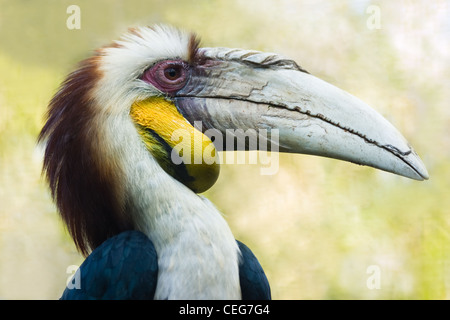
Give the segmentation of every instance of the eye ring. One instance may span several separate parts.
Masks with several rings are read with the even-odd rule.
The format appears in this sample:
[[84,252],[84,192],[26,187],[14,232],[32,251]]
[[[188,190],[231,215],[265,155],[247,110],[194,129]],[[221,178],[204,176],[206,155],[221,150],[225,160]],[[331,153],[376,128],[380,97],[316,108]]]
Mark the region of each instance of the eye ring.
[[166,60],[160,62],[156,64],[146,71],[144,73],[141,79],[142,80],[152,85],[161,91],[170,95],[183,88],[189,78],[190,72],[189,64],[182,60]]

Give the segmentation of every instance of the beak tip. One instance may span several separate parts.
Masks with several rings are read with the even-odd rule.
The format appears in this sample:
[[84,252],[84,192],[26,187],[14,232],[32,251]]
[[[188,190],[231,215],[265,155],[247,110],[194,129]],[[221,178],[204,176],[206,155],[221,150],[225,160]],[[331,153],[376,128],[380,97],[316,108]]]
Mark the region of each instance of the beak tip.
[[429,179],[429,177],[428,172],[417,172],[417,174],[415,176],[411,177],[413,179],[419,181],[424,181]]
[[403,159],[408,165],[413,174],[408,177],[410,177],[415,180],[421,181],[428,180],[429,178],[429,174],[423,162],[414,150],[411,147],[411,152],[407,159]]
[[423,166],[421,171],[419,172],[420,176],[421,174],[422,180],[429,180],[429,174],[426,168],[424,167],[426,166]]
[[424,166],[420,172],[419,170],[418,174],[420,175],[420,177],[419,181],[429,180],[429,176],[428,172]]

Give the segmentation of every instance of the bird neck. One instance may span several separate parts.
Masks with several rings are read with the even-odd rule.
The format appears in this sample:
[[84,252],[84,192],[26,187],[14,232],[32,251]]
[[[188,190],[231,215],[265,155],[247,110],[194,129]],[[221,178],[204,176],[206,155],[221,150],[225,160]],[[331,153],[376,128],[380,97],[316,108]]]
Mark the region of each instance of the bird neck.
[[[157,288],[155,298],[160,299],[240,299],[240,291],[238,265],[239,251],[233,235],[228,225],[220,213],[208,199],[198,195],[166,173],[137,138],[134,142],[124,141],[126,148],[132,148],[133,152],[124,152],[124,165],[127,182],[126,186],[128,203],[127,211],[131,212],[135,228],[145,233],[154,243],[158,256],[159,271]],[[130,122],[129,128],[121,127],[130,131],[121,136],[128,137],[138,134]]]

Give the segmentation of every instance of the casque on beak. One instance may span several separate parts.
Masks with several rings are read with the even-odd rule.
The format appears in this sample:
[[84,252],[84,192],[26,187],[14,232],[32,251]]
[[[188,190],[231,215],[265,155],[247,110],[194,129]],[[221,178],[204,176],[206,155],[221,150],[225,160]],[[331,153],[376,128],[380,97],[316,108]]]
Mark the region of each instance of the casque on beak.
[[[203,133],[210,129],[217,129],[224,135],[230,135],[230,129],[266,129],[270,138],[274,129],[279,130],[279,151],[284,152],[308,154],[333,158],[373,167],[417,180],[428,179],[428,172],[419,157],[398,130],[377,112],[359,99],[336,87],[311,75],[302,69],[293,61],[274,54],[236,49],[218,48],[201,48],[199,52],[198,63],[192,67],[189,82],[172,97],[178,109],[191,124],[201,120]],[[216,145],[217,150],[226,150],[226,145]]]

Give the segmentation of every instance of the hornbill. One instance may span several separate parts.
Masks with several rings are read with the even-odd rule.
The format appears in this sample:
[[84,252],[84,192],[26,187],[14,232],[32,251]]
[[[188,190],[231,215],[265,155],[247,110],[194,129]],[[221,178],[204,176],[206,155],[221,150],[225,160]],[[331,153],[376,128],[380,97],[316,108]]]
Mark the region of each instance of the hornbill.
[[311,75],[295,62],[277,54],[230,48],[200,48],[196,35],[168,26],[133,27],[118,40],[100,49],[79,64],[78,68],[68,76],[50,102],[46,121],[38,140],[45,145],[43,169],[59,212],[79,251],[87,257],[78,271],[81,281],[79,288],[65,290],[61,299],[270,299],[270,288],[262,268],[249,248],[236,240],[222,215],[209,200],[200,194],[212,186],[219,175],[218,151],[234,149],[248,150],[261,148],[262,143],[226,143],[227,139],[239,139],[232,128],[253,132],[258,141],[274,147],[268,150],[330,157],[373,167],[417,180],[428,179],[428,172],[419,157],[398,131],[379,114],[357,98]]

